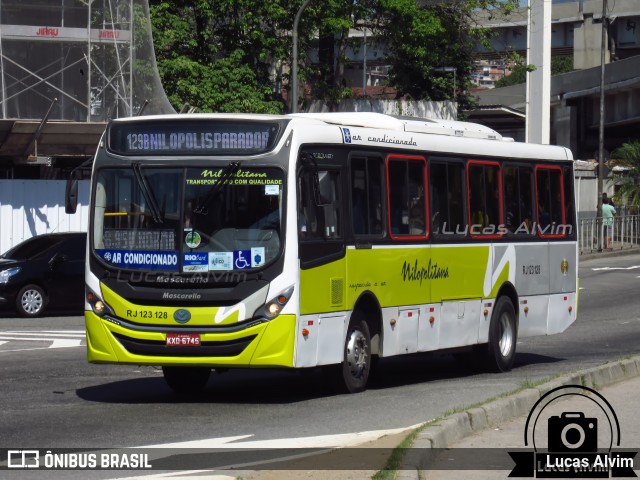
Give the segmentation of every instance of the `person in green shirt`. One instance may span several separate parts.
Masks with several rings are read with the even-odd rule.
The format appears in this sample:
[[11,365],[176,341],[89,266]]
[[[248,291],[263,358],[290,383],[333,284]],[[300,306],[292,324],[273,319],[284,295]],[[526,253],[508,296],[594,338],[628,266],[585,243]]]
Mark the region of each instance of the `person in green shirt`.
[[605,236],[606,240],[607,249],[612,251],[613,218],[616,213],[615,208],[607,198],[603,198],[602,209],[602,215],[604,231]]

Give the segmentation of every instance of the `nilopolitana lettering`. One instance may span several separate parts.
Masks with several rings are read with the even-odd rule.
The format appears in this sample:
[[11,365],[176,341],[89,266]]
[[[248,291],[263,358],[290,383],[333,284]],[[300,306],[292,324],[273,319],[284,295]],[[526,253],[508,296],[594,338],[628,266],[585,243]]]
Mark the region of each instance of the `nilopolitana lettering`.
[[418,281],[422,285],[422,280],[433,280],[449,278],[449,271],[448,267],[442,267],[437,264],[432,262],[432,259],[429,259],[428,265],[425,267],[419,264],[417,258],[412,265],[406,261],[403,263],[402,274],[403,281]]

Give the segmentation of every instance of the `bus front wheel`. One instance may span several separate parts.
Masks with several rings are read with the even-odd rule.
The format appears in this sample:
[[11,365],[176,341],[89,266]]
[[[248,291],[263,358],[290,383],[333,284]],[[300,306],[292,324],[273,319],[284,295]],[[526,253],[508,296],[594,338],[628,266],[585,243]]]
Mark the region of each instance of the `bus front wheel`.
[[349,324],[345,340],[342,368],[341,370],[343,385],[348,393],[357,393],[365,390],[367,385],[368,380],[371,367],[371,344],[369,328],[366,322],[358,312],[354,312]]
[[162,369],[165,381],[174,392],[182,394],[190,394],[197,393],[203,390],[208,381],[212,369],[205,367],[170,367],[164,366]]
[[497,301],[491,319],[489,330],[489,339],[488,350],[490,366],[494,371],[505,372],[511,370],[514,362],[517,338],[517,328],[515,310],[512,302],[508,297],[502,296]]

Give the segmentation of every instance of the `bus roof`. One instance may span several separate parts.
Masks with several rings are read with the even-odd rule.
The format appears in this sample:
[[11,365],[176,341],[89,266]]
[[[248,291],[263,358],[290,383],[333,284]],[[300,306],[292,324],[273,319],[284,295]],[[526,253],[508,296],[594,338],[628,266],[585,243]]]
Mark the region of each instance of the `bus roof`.
[[[498,132],[481,124],[461,121],[400,116],[395,116],[372,112],[320,112],[279,115],[235,113],[202,113],[143,116],[114,119],[113,122],[152,122],[161,119],[181,122],[191,120],[219,120],[276,121],[290,120],[300,125],[309,124],[340,127],[343,137],[340,141],[337,129],[326,138],[318,128],[307,129],[307,134],[318,138],[321,143],[338,141],[348,143],[344,137],[346,132],[361,128],[367,129],[371,133],[378,130],[380,138],[369,138],[369,134],[358,141],[353,137],[353,144],[368,145],[383,145],[400,147],[410,145],[417,147],[426,147],[433,152],[446,152],[454,154],[480,155],[489,148],[493,155],[502,157],[533,158],[542,158],[550,160],[573,160],[572,152],[566,147],[519,142],[515,142],[512,138],[504,137]],[[388,139],[385,131],[393,137]],[[465,141],[451,141],[455,138]],[[488,146],[487,141],[493,146]]]
[[399,116],[394,116],[371,112],[336,112],[334,113],[312,113],[292,114],[288,116],[317,119],[330,124],[371,128],[420,133],[425,133],[472,138],[480,138],[494,140],[513,141],[513,139],[505,138],[495,130],[480,124],[460,121]]

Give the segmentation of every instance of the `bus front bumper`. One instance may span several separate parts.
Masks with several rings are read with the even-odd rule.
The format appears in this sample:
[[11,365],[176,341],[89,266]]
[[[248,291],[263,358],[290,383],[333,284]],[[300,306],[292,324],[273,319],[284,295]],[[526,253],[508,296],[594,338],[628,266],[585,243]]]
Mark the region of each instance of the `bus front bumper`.
[[[85,311],[85,315],[88,361],[92,363],[114,363],[141,365],[168,366],[185,365],[215,367],[293,367],[294,349],[296,315],[281,315],[272,320],[234,331],[229,331],[218,333],[209,331],[199,334],[199,346],[167,346],[167,332],[127,328],[115,322],[97,315],[92,311]],[[173,328],[166,330],[177,331]]]

